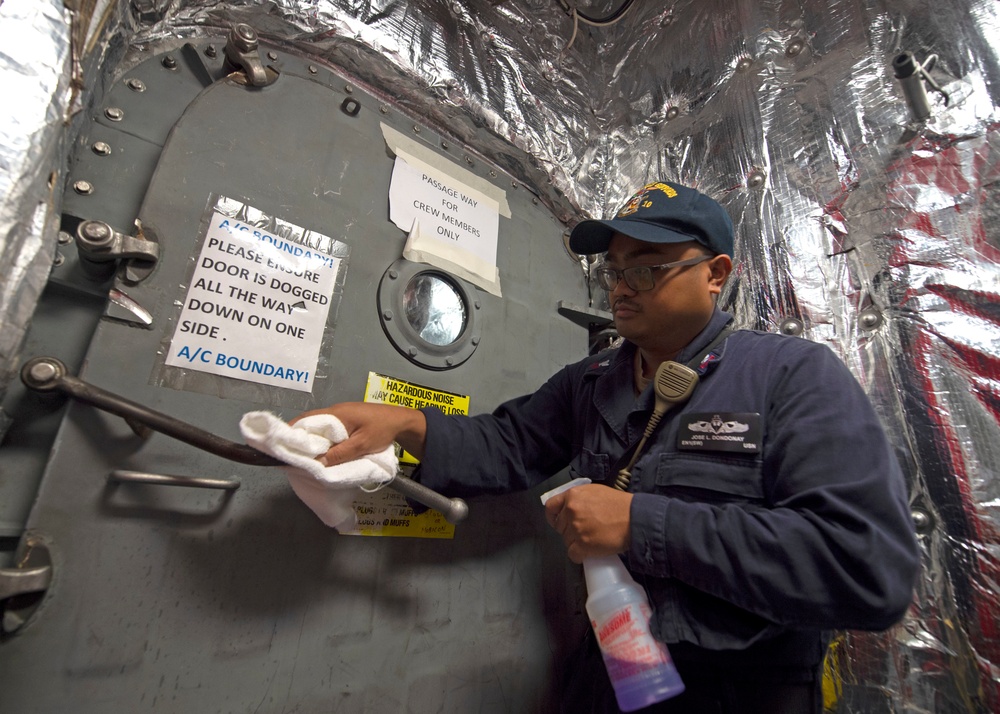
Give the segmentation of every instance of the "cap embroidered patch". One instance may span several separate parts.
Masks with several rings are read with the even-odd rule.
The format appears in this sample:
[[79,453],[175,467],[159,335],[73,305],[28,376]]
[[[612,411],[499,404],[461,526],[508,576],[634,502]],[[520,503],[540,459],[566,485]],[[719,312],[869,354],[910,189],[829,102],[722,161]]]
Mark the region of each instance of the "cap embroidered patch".
[[619,211],[615,217],[618,218],[629,216],[635,213],[641,208],[652,208],[653,202],[647,198],[647,194],[651,191],[656,190],[661,191],[670,198],[676,198],[678,194],[674,188],[666,184],[660,182],[647,184],[628,201]]

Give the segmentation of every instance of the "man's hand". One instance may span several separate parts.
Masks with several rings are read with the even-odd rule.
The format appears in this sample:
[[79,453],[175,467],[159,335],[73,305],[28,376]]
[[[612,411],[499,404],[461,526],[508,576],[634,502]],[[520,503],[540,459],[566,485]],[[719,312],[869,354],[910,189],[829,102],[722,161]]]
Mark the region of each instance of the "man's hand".
[[320,414],[329,414],[338,418],[348,432],[348,438],[340,443],[333,446],[324,454],[316,458],[327,466],[336,465],[357,459],[369,454],[380,452],[395,442],[399,442],[402,447],[418,459],[423,457],[426,435],[426,419],[420,411],[404,407],[374,403],[340,403],[324,409],[310,411],[299,415],[288,422],[292,424],[305,417]]
[[576,563],[582,563],[586,557],[605,556],[624,552],[628,548],[630,536],[630,507],[632,495],[603,485],[590,484],[575,487],[548,500],[545,506],[547,522],[563,537],[570,559]]

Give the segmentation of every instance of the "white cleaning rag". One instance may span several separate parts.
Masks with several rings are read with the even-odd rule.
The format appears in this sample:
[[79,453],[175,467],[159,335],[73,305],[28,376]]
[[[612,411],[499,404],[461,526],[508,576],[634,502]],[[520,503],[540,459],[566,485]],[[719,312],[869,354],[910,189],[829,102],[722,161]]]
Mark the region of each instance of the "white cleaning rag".
[[304,417],[292,426],[269,412],[260,411],[245,413],[240,422],[241,433],[249,445],[290,465],[285,469],[291,487],[303,502],[327,525],[340,531],[353,529],[357,523],[353,504],[358,488],[372,490],[391,481],[397,473],[398,459],[392,446],[381,452],[339,465],[325,466],[314,458],[349,436],[341,421],[332,415],[323,414]]

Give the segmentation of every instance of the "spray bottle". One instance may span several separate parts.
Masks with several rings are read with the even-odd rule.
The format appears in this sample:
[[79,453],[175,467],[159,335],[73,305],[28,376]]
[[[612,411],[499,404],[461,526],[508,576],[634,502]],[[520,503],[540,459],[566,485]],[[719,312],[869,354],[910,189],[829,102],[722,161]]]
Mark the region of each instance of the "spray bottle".
[[[630,712],[673,697],[684,691],[684,685],[671,659],[666,646],[651,635],[649,625],[651,611],[645,591],[633,578],[617,555],[605,557],[595,557],[584,560],[583,566],[588,595],[586,609],[596,636],[620,709],[625,712]],[[591,483],[591,479],[579,478],[541,495],[543,505],[550,498],[578,485]]]

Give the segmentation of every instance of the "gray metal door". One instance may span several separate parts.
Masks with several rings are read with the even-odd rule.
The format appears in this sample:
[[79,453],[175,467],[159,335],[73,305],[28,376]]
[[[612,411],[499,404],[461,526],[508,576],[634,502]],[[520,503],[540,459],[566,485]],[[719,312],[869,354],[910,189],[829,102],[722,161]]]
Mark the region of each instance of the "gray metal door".
[[[218,37],[128,58],[81,134],[67,190],[67,225],[99,219],[124,236],[156,239],[157,256],[122,254],[123,269],[112,279],[70,249],[53,278],[88,293],[116,290],[90,341],[78,375],[87,382],[232,441],[240,441],[237,423],[244,412],[269,408],[288,418],[305,408],[363,398],[370,372],[469,397],[472,413],[489,411],[503,400],[534,389],[561,365],[587,353],[587,330],[558,314],[560,303],[586,300],[584,273],[563,246],[563,227],[525,189],[391,106],[305,58],[262,47],[263,66],[233,72]],[[0,708],[5,712],[384,712],[523,712],[552,710],[560,662],[585,629],[579,575],[544,518],[535,492],[476,500],[451,539],[344,536],[326,527],[296,498],[279,468],[240,465],[157,433],[143,440],[121,418],[72,402],[60,424],[21,545],[22,563],[51,562],[52,581],[22,620],[11,611],[0,647]],[[337,306],[329,314],[311,393],[168,367],[163,364],[190,281],[211,200],[229,196],[269,216],[323,234],[349,247]],[[379,292],[390,266],[399,265],[406,234],[390,222],[388,194],[395,158],[387,146],[385,126],[449,164],[459,165],[506,197],[510,211],[500,216],[497,259],[503,298],[454,280],[472,298],[478,334],[451,365],[425,345],[411,353],[392,342]],[[123,471],[230,481],[236,490],[181,487],[109,480],[109,473]],[[50,345],[72,337],[74,331],[54,316],[38,323]]]

